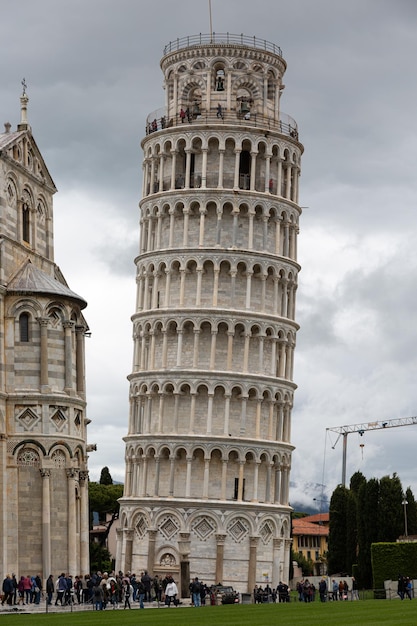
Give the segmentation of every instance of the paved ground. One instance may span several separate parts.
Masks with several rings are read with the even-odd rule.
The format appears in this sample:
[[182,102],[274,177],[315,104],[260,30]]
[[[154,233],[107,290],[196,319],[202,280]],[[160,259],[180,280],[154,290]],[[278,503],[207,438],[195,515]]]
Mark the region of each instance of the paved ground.
[[[40,604],[37,605],[33,603],[31,604],[10,606],[6,605],[0,606],[0,616],[4,614],[17,613],[21,614],[30,613],[66,613],[82,611],[94,610],[94,605],[90,603],[86,604],[74,604],[63,606],[53,604],[49,606],[46,606],[46,601],[42,600]],[[159,603],[159,607],[157,602],[145,602],[145,609],[153,608],[167,608],[164,603]],[[116,610],[109,603],[107,606],[106,611],[119,610],[124,610],[124,603],[121,603]],[[139,602],[131,602],[132,610],[139,610]],[[180,604],[182,606],[190,606],[190,600],[186,600]]]

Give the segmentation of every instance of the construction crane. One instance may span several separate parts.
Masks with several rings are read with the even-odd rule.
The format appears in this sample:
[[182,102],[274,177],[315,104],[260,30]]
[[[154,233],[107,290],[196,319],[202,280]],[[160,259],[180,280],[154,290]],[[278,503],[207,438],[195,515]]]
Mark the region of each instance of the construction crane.
[[372,422],[349,425],[345,425],[337,427],[332,427],[326,428],[326,431],[331,431],[338,434],[336,441],[332,447],[333,450],[342,435],[343,437],[343,448],[342,471],[342,485],[346,487],[346,469],[347,447],[347,438],[348,434],[357,432],[361,436],[363,436],[365,432],[370,431],[391,428],[406,426],[417,425],[417,416],[411,416],[413,417],[398,418],[390,420]]

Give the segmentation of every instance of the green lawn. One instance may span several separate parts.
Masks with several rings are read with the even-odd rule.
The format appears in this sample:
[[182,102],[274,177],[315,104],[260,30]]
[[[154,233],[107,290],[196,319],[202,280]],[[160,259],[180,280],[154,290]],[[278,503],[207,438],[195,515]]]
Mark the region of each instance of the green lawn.
[[338,602],[322,604],[318,602],[308,604],[300,603],[256,605],[228,605],[216,607],[209,606],[198,608],[168,608],[137,610],[112,610],[98,611],[64,612],[57,614],[38,613],[34,614],[0,614],[0,626],[22,624],[26,626],[93,626],[97,625],[150,626],[174,626],[263,626],[279,625],[287,626],[307,624],[311,626],[363,626],[417,626],[417,601],[383,600],[371,600],[355,602]]

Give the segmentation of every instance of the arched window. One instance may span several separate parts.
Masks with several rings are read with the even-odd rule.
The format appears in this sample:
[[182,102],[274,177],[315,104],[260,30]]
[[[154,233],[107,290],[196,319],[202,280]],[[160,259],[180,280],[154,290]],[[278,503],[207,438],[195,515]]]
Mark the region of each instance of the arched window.
[[30,210],[28,204],[24,203],[23,202],[22,209],[22,235],[23,241],[27,242],[28,244],[30,241]]
[[29,314],[27,313],[21,313],[20,317],[19,318],[19,337],[21,342],[29,342]]
[[251,156],[249,150],[242,150],[240,154],[239,171],[239,185],[240,189],[249,190],[250,188],[251,159]]

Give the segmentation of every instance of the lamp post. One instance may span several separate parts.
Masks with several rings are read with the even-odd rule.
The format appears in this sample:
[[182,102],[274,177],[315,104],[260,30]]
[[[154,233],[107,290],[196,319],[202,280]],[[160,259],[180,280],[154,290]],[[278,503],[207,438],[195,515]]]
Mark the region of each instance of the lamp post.
[[404,496],[402,503],[402,504],[404,508],[404,520],[405,538],[409,537],[408,536],[407,517],[407,508],[406,508],[408,503],[405,497]]

